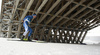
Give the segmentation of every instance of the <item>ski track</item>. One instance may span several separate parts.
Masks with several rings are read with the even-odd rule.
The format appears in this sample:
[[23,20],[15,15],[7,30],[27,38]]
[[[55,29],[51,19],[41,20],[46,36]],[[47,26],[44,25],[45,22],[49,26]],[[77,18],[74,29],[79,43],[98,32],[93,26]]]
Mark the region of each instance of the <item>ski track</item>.
[[30,42],[16,41],[9,41],[5,38],[0,38],[0,55],[100,55],[100,45],[91,45],[93,44],[89,45],[91,44],[87,45],[73,44],[59,43],[42,43]]

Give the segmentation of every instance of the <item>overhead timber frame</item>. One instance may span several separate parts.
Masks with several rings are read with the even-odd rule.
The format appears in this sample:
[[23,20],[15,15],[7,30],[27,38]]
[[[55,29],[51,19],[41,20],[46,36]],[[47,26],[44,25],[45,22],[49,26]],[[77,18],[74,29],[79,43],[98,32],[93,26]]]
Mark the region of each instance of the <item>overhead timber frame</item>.
[[4,37],[13,38],[20,38],[22,35],[24,31],[23,24],[21,23],[25,16],[34,14],[35,13],[37,14],[37,18],[32,21],[30,26],[33,30],[32,39],[38,38],[40,40],[51,42],[68,43],[83,43],[85,37],[88,31],[96,27],[100,26],[100,0],[2,0],[2,5],[0,21],[0,32],[2,32],[2,36]]

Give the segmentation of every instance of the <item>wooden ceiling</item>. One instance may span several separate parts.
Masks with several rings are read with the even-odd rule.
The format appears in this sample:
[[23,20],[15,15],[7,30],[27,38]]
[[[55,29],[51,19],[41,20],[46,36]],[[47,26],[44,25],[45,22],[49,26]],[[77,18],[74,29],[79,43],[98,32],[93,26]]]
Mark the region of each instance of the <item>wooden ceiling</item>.
[[[2,5],[3,4],[2,8],[12,9],[11,19],[10,17],[9,19],[13,22],[21,23],[19,22],[24,19],[24,17],[28,15],[33,15],[31,14],[35,13],[37,14],[37,18],[33,20],[31,24],[34,25],[42,25],[55,27],[59,27],[71,29],[86,30],[90,30],[100,25],[100,1],[98,0],[3,0],[3,1]],[[14,1],[13,3],[15,4],[13,5],[4,6],[5,3],[10,1]],[[5,15],[7,15],[9,14],[3,13],[4,9],[2,9],[2,18],[4,14]],[[22,27],[19,27],[19,31],[20,29]]]

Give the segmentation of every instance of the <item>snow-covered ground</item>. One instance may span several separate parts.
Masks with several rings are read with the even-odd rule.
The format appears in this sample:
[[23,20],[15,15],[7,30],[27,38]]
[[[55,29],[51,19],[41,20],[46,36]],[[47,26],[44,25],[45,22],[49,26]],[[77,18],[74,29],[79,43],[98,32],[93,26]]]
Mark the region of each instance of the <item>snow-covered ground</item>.
[[100,44],[100,36],[86,36],[85,41],[84,39],[84,43],[91,44]]
[[0,55],[100,55],[100,45],[87,45],[73,44],[58,43],[44,43],[30,42],[15,41],[8,41],[8,40],[4,38],[0,38]]

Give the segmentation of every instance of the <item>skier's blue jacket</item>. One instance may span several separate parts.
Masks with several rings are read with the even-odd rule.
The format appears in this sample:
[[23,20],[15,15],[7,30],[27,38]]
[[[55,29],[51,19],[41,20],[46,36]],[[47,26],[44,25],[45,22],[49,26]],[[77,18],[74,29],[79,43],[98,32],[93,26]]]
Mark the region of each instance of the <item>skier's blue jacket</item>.
[[33,17],[32,15],[30,15],[26,16],[23,20],[24,21],[28,21],[28,23],[30,23]]

